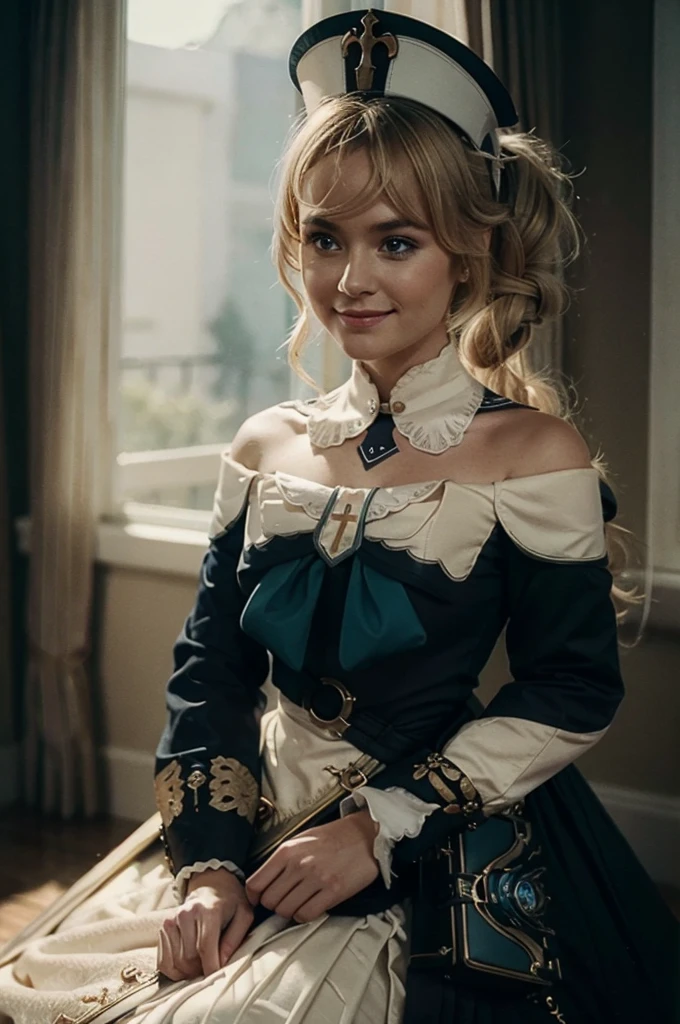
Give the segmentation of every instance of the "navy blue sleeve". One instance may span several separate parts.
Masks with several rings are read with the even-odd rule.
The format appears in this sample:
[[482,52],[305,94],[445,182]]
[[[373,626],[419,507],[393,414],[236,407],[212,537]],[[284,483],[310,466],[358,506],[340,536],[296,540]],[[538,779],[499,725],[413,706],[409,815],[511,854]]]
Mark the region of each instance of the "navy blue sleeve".
[[[505,640],[512,679],[503,685],[479,717],[467,723],[436,751],[427,751],[385,769],[370,783],[374,788],[403,787],[427,802],[437,802],[439,809],[431,813],[417,837],[400,840],[394,850],[394,862],[415,860],[423,851],[457,829],[478,824],[487,816],[519,801],[599,741],[612,722],[625,690],[619,660],[616,613],[611,594],[612,579],[606,554],[588,559],[539,557],[529,553],[503,532],[504,561],[508,616]],[[604,519],[612,518],[615,507],[603,501]]]
[[245,600],[237,581],[236,569],[243,546],[244,512],[224,533],[212,539],[203,560],[195,603],[174,646],[174,670],[167,684],[167,723],[157,748],[155,786],[156,798],[163,822],[167,851],[175,874],[184,866],[214,858],[243,866],[246,860],[259,800],[260,777],[259,754],[259,711],[263,702],[260,688],[268,676],[269,661],[266,649],[247,636],[239,625]]

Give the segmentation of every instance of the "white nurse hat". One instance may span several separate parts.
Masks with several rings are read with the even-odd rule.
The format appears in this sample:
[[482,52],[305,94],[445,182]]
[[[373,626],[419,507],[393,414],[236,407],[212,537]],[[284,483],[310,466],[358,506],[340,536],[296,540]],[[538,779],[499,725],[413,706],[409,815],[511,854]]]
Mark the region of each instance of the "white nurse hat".
[[[407,97],[420,102],[443,116],[479,150],[497,157],[500,149],[495,129],[517,125],[518,118],[512,98],[494,72],[477,54],[455,37],[420,20],[394,13],[367,9],[338,14],[321,20],[302,33],[292,46],[289,61],[290,78],[302,95],[307,113],[311,113],[325,97],[353,92],[371,95]],[[492,177],[497,198],[501,198],[501,164],[497,160],[492,163]]]

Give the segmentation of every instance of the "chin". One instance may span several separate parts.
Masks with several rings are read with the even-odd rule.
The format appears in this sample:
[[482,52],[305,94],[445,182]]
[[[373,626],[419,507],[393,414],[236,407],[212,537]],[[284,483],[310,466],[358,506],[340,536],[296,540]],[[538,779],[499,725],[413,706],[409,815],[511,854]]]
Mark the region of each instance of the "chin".
[[343,335],[334,335],[335,341],[348,358],[359,361],[372,361],[386,359],[418,347],[412,341],[380,339],[375,337]]

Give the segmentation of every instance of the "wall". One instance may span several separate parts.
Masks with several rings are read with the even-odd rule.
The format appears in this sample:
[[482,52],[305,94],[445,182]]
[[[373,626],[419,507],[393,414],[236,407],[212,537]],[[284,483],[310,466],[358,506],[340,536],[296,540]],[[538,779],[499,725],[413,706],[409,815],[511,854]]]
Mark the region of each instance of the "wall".
[[[564,53],[568,54],[565,88],[565,151],[575,171],[586,170],[576,183],[576,210],[587,238],[583,257],[574,267],[571,282],[580,291],[567,315],[565,371],[575,383],[582,402],[581,426],[594,452],[601,446],[609,463],[619,501],[618,521],[645,542],[647,523],[649,396],[650,392],[654,5],[630,0],[576,0],[569,5],[563,28]],[[676,753],[680,710],[680,692],[674,682],[680,675],[680,637],[656,636],[650,629],[639,648],[622,654],[622,666],[629,693],[608,739],[582,761],[590,776],[651,791],[680,794],[680,760]]]

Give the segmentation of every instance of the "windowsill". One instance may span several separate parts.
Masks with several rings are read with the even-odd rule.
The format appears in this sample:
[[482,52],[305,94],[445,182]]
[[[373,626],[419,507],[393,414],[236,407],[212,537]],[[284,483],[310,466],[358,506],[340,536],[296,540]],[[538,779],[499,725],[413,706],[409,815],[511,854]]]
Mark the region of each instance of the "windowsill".
[[[167,522],[162,524],[137,520],[119,523],[103,521],[99,524],[95,557],[97,562],[115,568],[126,568],[144,572],[161,573],[197,579],[203,557],[208,545],[209,513],[192,513],[188,520],[185,512],[165,510]],[[648,624],[657,631],[680,633],[680,572],[657,570],[654,575],[654,589]],[[21,517],[15,522],[19,550],[27,555],[30,551],[30,517]],[[632,578],[630,582],[644,586],[644,580]],[[195,526],[185,525],[195,518]],[[144,516],[140,505],[139,516]]]
[[[97,563],[110,567],[132,569],[139,571],[176,575],[197,579],[203,557],[208,546],[207,527],[202,529],[138,522],[115,523],[103,521],[98,525],[95,556]],[[30,554],[30,517],[21,517],[15,521],[19,550],[25,554]]]

